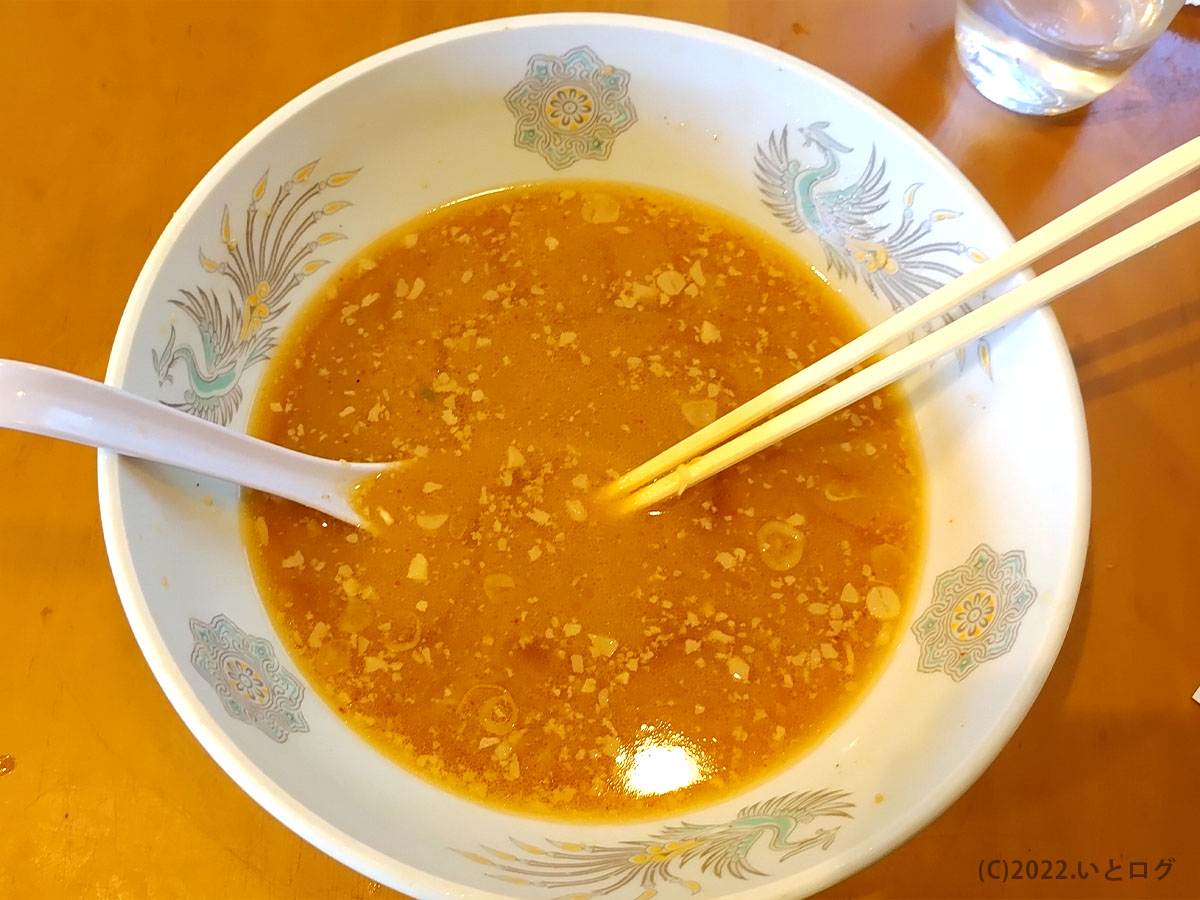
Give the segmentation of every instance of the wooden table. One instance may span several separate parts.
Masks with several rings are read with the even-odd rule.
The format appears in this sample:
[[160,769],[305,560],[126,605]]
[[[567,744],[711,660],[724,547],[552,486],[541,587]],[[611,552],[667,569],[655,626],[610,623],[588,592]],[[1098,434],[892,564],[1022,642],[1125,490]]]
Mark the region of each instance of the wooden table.
[[[1044,122],[1007,113],[977,96],[953,58],[952,3],[939,0],[748,0],[539,3],[528,0],[388,0],[384,2],[0,2],[0,6],[0,311],[0,354],[100,378],[125,299],[146,255],[177,204],[222,153],[263,117],[309,85],[372,52],[434,30],[494,16],[566,7],[628,11],[684,19],[751,37],[817,64],[880,100],[930,139],[973,180],[1018,236],[1200,130],[1200,10],[1189,9],[1124,83],[1083,113]],[[1092,444],[1094,499],[1091,547],[1078,608],[1057,665],[1023,726],[987,773],[935,823],[882,861],[826,893],[830,897],[1197,897],[1200,892],[1200,707],[1189,698],[1200,682],[1200,616],[1195,519],[1200,500],[1200,232],[1176,240],[1063,299],[1056,306],[1079,372]],[[0,432],[0,634],[0,896],[359,897],[389,893],[315,850],[264,813],[217,768],[173,713],[134,644],[109,573],[98,520],[94,452],[42,439]],[[981,882],[978,863],[995,858],[1063,860],[1088,880]],[[1104,880],[1114,865],[1121,882]]]

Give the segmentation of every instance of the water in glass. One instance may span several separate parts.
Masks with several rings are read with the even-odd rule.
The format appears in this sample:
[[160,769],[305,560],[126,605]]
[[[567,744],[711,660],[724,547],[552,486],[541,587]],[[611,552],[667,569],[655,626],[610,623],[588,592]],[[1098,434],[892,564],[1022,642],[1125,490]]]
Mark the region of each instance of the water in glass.
[[1006,108],[1027,114],[1056,115],[1084,106],[1114,86],[1163,31],[1180,8],[1184,0],[959,0],[956,24],[957,52],[964,69],[983,95]]

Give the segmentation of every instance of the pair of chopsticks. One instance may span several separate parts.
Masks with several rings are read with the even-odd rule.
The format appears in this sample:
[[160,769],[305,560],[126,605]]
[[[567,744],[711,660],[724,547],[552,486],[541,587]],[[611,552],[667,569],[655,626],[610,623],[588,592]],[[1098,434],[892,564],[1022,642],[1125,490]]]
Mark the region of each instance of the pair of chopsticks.
[[[611,482],[606,489],[611,497],[624,496],[621,507],[630,512],[664,500],[899,379],[924,364],[1047,303],[1080,284],[1200,221],[1200,190],[1193,193],[1004,294],[780,413],[789,404],[842,374],[860,362],[966,302],[1118,211],[1200,166],[1200,138],[1195,138],[1143,167],[1023,238],[1001,253],[896,314],[884,322]],[[752,427],[778,411],[774,418]]]

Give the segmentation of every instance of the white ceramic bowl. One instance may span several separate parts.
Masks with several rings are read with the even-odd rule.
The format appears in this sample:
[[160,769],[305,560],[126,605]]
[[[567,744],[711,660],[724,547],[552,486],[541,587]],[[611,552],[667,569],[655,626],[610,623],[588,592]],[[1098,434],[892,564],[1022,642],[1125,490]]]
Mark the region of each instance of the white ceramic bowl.
[[[1082,568],[1089,508],[1088,450],[1077,386],[1059,329],[1043,311],[907,380],[930,473],[928,554],[913,613],[888,667],[855,710],[809,754],[762,784],[714,805],[655,822],[574,825],[505,814],[444,793],[380,756],[326,707],[284,654],[256,592],[238,531],[236,489],[173,470],[99,456],[100,499],[113,571],[133,630],[165,693],[210,754],[258,802],[308,841],[372,878],[417,896],[548,898],[596,892],[621,900],[656,890],[663,896],[799,897],[842,879],[894,848],[950,804],[994,758],[1029,708],[1054,660],[1072,612]],[[129,301],[112,353],[108,382],[242,429],[274,341],[325,276],[390,227],[437,204],[498,185],[566,176],[657,185],[715,204],[774,234],[826,269],[870,323],[1011,241],[1006,229],[968,182],[915,132],[870,99],[795,58],[735,37],[678,23],[622,16],[565,14],[487,22],[426,37],[369,58],[316,86],[266,120],[224,157],[188,197],[154,248]],[[882,192],[850,234],[825,223],[830,191],[861,191],[878,174]],[[238,273],[229,244],[244,245],[248,211],[256,229],[271,221],[291,245]]]

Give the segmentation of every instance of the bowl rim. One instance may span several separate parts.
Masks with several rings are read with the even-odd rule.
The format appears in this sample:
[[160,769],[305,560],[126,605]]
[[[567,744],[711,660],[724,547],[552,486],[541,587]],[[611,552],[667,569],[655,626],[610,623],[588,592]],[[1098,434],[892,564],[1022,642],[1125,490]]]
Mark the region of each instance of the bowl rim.
[[[1011,244],[1012,236],[992,207],[960,170],[923,135],[873,98],[808,61],[739,35],[672,19],[619,13],[557,12],[485,20],[431,33],[377,52],[320,80],[272,113],[238,140],[208,171],[177,208],[154,245],[133,286],[114,338],[104,382],[120,386],[128,369],[135,330],[150,299],[150,289],[185,226],[212,189],[273,131],[320,97],[373,70],[404,57],[450,43],[496,32],[567,26],[631,29],[670,35],[721,46],[798,71],[868,112],[942,166],[956,191],[976,205],[981,216]],[[185,725],[224,772],[258,804],[304,840],[358,872],[390,886],[422,896],[491,898],[498,895],[441,878],[375,849],[343,831],[289,795],[227,737],[223,725],[203,706],[154,624],[149,605],[137,579],[118,486],[120,455],[101,449],[97,459],[98,491],[102,530],[118,594],[133,634],[154,676]],[[761,898],[813,893],[838,883],[887,855],[936,819],[991,765],[1027,714],[1056,661],[1073,614],[1085,562],[1091,506],[1090,456],[1082,399],[1065,338],[1051,310],[1043,308],[1031,316],[1046,332],[1064,377],[1067,407],[1076,450],[1074,491],[1079,500],[1070,518],[1071,547],[1062,567],[1062,582],[1071,588],[1047,623],[1048,651],[1040,656],[1004,710],[938,790],[896,815],[881,832],[823,864],[733,892],[730,896]]]

